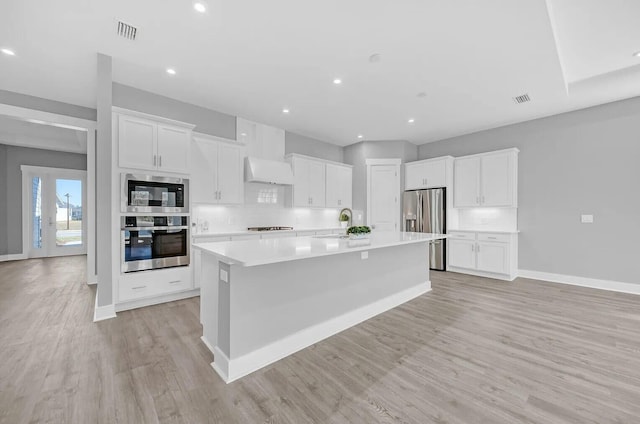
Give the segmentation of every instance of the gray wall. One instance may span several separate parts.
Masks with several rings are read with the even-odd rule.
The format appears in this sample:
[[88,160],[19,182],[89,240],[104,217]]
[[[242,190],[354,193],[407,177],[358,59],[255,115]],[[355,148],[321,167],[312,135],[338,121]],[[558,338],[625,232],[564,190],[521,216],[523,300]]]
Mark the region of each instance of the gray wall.
[[195,131],[224,138],[236,139],[236,117],[187,103],[146,91],[113,82],[113,106],[115,106],[176,120],[196,125]]
[[[519,268],[523,269],[640,284],[640,272],[637,266],[640,250],[640,212],[640,98],[627,100],[555,116],[422,145],[419,149],[420,159],[449,155],[459,156],[512,147],[519,148],[519,203],[518,216],[520,233],[519,252]],[[580,224],[580,214],[594,214],[594,224]]]
[[[403,163],[417,160],[418,152],[418,147],[415,145],[406,141],[398,140],[390,141],[364,141],[344,147],[344,162],[353,165],[353,209],[363,211],[363,219],[366,220],[366,159],[396,158],[400,158]],[[401,181],[402,187],[404,186],[404,181]]]
[[4,90],[0,90],[0,103],[47,112],[70,116],[96,121],[96,110],[89,108],[51,100],[41,98]]
[[3,145],[0,145],[0,221],[0,255],[5,255],[8,253],[7,236],[7,227],[8,223],[7,218],[7,203],[8,205],[7,196],[7,146]]
[[[6,254],[21,254],[23,249],[22,242],[22,178],[21,165],[26,165],[74,169],[86,170],[86,155],[20,147],[0,145],[0,150],[5,152],[5,162],[0,164],[0,169],[6,170],[6,193],[2,199],[6,199],[6,219],[0,223],[0,234],[6,234]],[[4,156],[0,153],[0,160]],[[3,224],[5,228],[1,229]]]
[[285,154],[294,153],[320,158],[337,162],[344,162],[344,149],[340,146],[335,145],[287,131],[285,134]]

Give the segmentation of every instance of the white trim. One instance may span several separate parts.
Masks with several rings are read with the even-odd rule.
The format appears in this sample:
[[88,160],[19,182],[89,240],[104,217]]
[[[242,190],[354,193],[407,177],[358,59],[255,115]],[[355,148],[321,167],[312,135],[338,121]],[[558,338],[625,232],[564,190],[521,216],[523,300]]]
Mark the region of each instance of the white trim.
[[113,113],[155,121],[157,123],[169,124],[170,125],[177,126],[192,130],[196,125],[159,116],[119,107],[112,106],[112,113]]
[[13,118],[33,123],[47,125],[80,131],[96,130],[97,124],[95,121],[59,114],[47,112],[15,106],[4,104],[0,104],[0,115],[9,116]]
[[338,166],[340,166],[348,168],[353,168],[353,165],[348,164],[341,162],[329,160],[317,157],[310,156],[296,153],[290,153],[285,155],[285,159],[292,158],[299,158],[321,162],[326,164],[330,164]]
[[398,306],[423,294],[431,291],[431,284],[429,280],[388,297],[300,331],[245,355],[237,358],[230,359],[215,345],[212,350],[210,345],[206,340],[202,339],[205,344],[214,354],[214,361],[211,365],[227,384],[296,352],[358,324],[364,321]]
[[198,132],[192,131],[192,138],[197,141],[212,142],[220,142],[237,146],[245,146],[244,144],[236,140],[220,137]]
[[12,254],[0,255],[0,262],[9,261],[22,260],[27,259],[26,255],[24,253],[20,253],[18,254]]
[[116,318],[116,313],[115,309],[114,304],[111,304],[103,306],[98,306],[97,301],[98,303],[98,294],[96,290],[94,314],[93,322],[96,322],[112,318]]
[[524,278],[546,281],[556,283],[572,285],[596,289],[640,295],[640,284],[629,283],[609,280],[597,279],[568,275],[550,273],[530,270],[521,270],[519,272],[519,277]]
[[401,163],[401,159],[399,158],[388,158],[386,159],[365,159],[365,163],[367,166],[376,165],[400,165]]
[[465,274],[483,277],[506,281],[514,281],[517,277],[517,275],[511,276],[508,274],[501,274],[470,269],[456,267],[454,266],[448,266],[447,271],[456,273]]
[[86,137],[87,163],[86,182],[85,180],[86,205],[83,214],[83,219],[87,220],[85,237],[87,249],[87,265],[86,275],[88,284],[97,284],[98,278],[96,268],[96,227],[95,216],[96,197],[97,193],[95,180],[96,180],[96,130],[89,130]]
[[175,301],[198,296],[200,295],[200,289],[199,288],[154,297],[135,300],[117,303],[115,307],[116,312],[118,312],[164,303]]
[[401,229],[401,220],[400,215],[401,211],[400,202],[400,197],[402,192],[401,171],[401,159],[397,158],[389,158],[385,159],[365,159],[366,167],[366,204],[367,208],[366,215],[366,225],[371,226],[371,170],[372,166],[380,166],[391,165],[396,167],[396,200],[397,212],[395,216],[395,230],[398,231]]

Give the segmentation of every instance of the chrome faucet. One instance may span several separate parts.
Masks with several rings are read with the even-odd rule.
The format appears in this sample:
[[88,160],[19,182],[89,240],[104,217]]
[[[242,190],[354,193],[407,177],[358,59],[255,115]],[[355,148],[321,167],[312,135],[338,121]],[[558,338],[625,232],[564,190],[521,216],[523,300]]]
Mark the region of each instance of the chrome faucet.
[[343,213],[348,212],[349,220],[347,221],[348,223],[348,227],[351,227],[352,225],[352,210],[349,208],[343,208],[339,213],[339,217],[342,216]]

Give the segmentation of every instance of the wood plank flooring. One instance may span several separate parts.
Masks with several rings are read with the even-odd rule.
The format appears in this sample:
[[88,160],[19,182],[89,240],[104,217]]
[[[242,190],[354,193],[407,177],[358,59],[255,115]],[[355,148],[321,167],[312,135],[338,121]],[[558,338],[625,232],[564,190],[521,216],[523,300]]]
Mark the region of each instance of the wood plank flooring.
[[432,273],[432,292],[291,356],[232,384],[225,385],[210,367],[212,356],[199,340],[198,298],[119,313],[117,319],[92,324],[95,287],[85,285],[84,256],[0,263],[0,423],[458,423],[640,423],[640,297],[523,279],[511,283],[451,273]]

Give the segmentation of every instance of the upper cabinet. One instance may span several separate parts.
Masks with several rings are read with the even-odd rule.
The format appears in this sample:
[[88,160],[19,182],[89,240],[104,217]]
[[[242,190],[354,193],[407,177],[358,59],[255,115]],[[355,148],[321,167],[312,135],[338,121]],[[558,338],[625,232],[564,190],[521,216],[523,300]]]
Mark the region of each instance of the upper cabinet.
[[325,190],[326,196],[326,207],[331,208],[352,208],[352,167],[348,165],[341,165],[333,163],[327,163],[326,166]]
[[325,173],[326,169],[323,161],[296,155],[291,155],[287,157],[291,163],[294,176],[294,183],[292,189],[292,195],[291,204],[295,207],[325,207],[326,203],[325,196],[325,186],[326,188]]
[[169,123],[160,119],[156,120],[152,117],[132,112],[132,114],[117,113],[118,133],[118,163],[120,168],[127,168],[185,174],[189,174],[191,135],[193,126],[187,124]]
[[453,157],[449,156],[414,162],[405,164],[405,190],[412,190],[441,187],[447,187],[447,175],[451,172],[453,165]]
[[294,176],[294,184],[287,189],[287,204],[292,207],[335,208],[352,208],[352,166],[297,154],[286,155],[287,162],[291,163]]
[[194,136],[192,148],[191,193],[193,203],[226,204],[242,204],[244,200],[243,163],[244,159],[244,147],[231,140],[199,134]]
[[458,208],[475,207],[517,207],[517,163],[519,150],[516,148],[457,158],[454,163],[454,207]]
[[247,156],[258,157],[263,159],[282,160],[285,154],[285,130],[254,122],[238,117],[236,121],[236,135],[239,142],[246,145],[247,152]]

